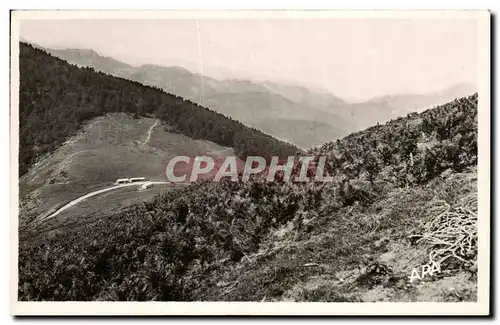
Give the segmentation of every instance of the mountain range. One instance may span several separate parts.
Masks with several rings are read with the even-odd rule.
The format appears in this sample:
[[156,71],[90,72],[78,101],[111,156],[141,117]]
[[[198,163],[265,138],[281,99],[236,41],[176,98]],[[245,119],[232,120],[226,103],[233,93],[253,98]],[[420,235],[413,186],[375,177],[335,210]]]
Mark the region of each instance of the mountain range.
[[317,146],[325,142],[337,139],[364,128],[415,112],[419,111],[474,93],[477,88],[471,84],[459,84],[435,93],[425,94],[401,94],[382,96],[358,103],[348,102],[330,93],[314,90],[301,86],[269,81],[258,82],[249,80],[231,79],[220,80],[196,73],[182,67],[176,66],[167,67],[149,64],[134,66],[121,62],[111,57],[105,57],[90,49],[51,49],[38,46],[54,56],[81,67],[91,67],[98,71],[163,89],[168,92],[214,110],[231,118],[262,131],[281,140],[288,141],[302,148],[307,148]]

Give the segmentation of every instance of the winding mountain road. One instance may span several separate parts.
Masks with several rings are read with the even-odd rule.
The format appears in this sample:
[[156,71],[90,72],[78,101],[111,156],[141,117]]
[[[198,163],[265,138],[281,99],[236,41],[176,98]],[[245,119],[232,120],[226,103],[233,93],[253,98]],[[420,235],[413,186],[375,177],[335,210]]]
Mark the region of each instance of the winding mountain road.
[[171,184],[171,182],[161,181],[153,182],[146,181],[142,182],[138,182],[122,184],[102,189],[86,194],[70,202],[63,206],[53,213],[40,219],[40,221],[45,221],[49,219],[53,218],[62,212],[75,205],[91,197],[113,190],[125,187],[134,186],[140,186],[146,183],[150,183],[154,185],[161,184]]

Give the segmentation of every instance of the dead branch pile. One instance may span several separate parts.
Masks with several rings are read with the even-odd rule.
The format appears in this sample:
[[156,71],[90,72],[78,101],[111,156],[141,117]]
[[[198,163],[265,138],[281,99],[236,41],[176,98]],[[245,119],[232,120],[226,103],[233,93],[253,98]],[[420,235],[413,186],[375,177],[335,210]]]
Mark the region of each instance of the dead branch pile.
[[451,207],[445,202],[435,207],[431,212],[440,211],[440,213],[421,228],[420,234],[412,237],[418,237],[415,243],[425,245],[430,248],[430,259],[440,264],[449,258],[454,258],[460,262],[464,263],[473,262],[477,256],[477,195],[470,195],[461,200],[455,207]]

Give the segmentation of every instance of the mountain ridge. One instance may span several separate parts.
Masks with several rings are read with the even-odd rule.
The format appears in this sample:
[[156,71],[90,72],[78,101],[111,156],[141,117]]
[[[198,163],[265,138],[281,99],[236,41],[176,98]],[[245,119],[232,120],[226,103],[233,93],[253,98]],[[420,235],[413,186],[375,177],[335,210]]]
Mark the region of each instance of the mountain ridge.
[[[295,108],[282,113],[280,118],[286,116],[297,121],[309,114],[303,114],[302,111],[314,111],[317,116],[322,110],[312,106],[310,102],[295,102],[282,94],[270,91],[266,85],[252,81],[234,78],[230,79],[219,80],[193,72],[183,67],[165,67],[155,64],[146,64],[136,67],[118,65],[105,57],[100,63],[92,58],[85,61],[77,57],[63,53],[59,50],[45,49],[50,53],[72,63],[85,64],[106,73],[138,82],[151,86],[158,87],[182,97],[215,110],[238,120],[241,113],[233,112],[232,108],[235,104],[241,110],[248,109],[244,106],[253,99],[248,97],[248,93],[257,92],[273,95],[267,96],[268,100],[265,106],[269,107],[270,103],[274,101],[286,101],[290,107]],[[296,130],[288,130],[286,138],[295,143],[301,143],[301,147],[306,148],[321,144],[331,132],[318,137],[324,140],[317,142],[316,137],[306,139]],[[340,123],[335,121],[344,119],[331,110],[328,115],[337,115],[337,118],[332,118],[328,121],[334,129],[343,129],[342,134],[346,134],[353,129],[349,125],[353,123]],[[261,130],[258,124],[260,120],[267,118],[265,110],[260,110],[260,114],[255,114],[256,120],[241,120],[241,122]],[[218,102],[217,98],[222,94],[239,94],[240,98],[235,98],[232,104],[226,101]],[[298,86],[287,86],[293,89],[301,89],[306,92],[313,93],[304,87]],[[304,129],[310,124],[309,117],[304,123]],[[268,134],[281,137],[281,134],[274,134],[267,128]],[[280,96],[281,100],[276,97],[273,101],[272,96]]]
[[[180,66],[167,67],[156,64],[144,64],[138,67],[125,64],[107,56],[100,60],[88,60],[86,64],[80,59],[66,55],[60,50],[45,49],[53,54],[65,59],[69,62],[75,61],[81,65],[91,66],[106,73],[154,87],[159,87],[170,93],[180,96],[203,106],[207,106],[216,111],[275,137],[285,138],[304,149],[322,144],[333,134],[345,135],[379,123],[385,123],[392,119],[405,116],[409,113],[416,112],[442,104],[454,99],[469,95],[476,91],[476,86],[467,84],[459,84],[428,94],[396,94],[380,96],[359,102],[348,102],[328,92],[312,91],[308,87],[268,81],[258,82],[239,78],[217,79],[202,75]],[[267,119],[275,119],[276,124],[284,118],[294,120],[294,129],[287,130],[283,126],[278,133],[270,128]],[[311,122],[327,123],[331,127],[319,129],[313,136],[307,130]],[[258,99],[250,93],[261,93],[260,98],[266,93],[273,95]],[[319,118],[321,112],[328,114],[326,120]],[[229,101],[227,94],[239,94]],[[268,113],[264,107],[276,107]],[[255,113],[244,112],[255,108]],[[261,106],[256,109],[256,100]],[[299,120],[304,120],[300,126]]]

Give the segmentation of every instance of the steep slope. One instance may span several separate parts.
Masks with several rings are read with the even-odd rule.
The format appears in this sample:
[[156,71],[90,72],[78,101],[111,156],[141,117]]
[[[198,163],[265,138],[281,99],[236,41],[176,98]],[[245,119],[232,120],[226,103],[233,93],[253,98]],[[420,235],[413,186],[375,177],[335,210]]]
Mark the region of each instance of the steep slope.
[[[328,167],[334,178],[330,183],[285,184],[261,182],[204,182],[159,196],[151,201],[136,205],[126,211],[59,234],[42,242],[22,242],[19,254],[19,296],[21,300],[128,300],[321,301],[475,301],[477,297],[477,94],[407,118],[400,118],[326,144],[312,153],[329,157]],[[433,262],[439,263],[440,272],[410,282],[412,272]],[[459,240],[442,245],[442,233]]]
[[43,157],[58,148],[67,139],[76,134],[85,121],[114,112],[125,112],[133,114],[137,117],[149,114],[171,126],[176,131],[194,139],[204,139],[226,147],[234,147],[236,155],[244,158],[248,155],[260,155],[268,158],[273,155],[287,156],[295,154],[298,149],[292,145],[281,142],[261,132],[193,103],[155,88],[146,86],[127,80],[96,72],[89,68],[79,68],[69,64],[29,45],[20,43],[20,145],[19,166],[21,175],[27,172],[28,168]]

